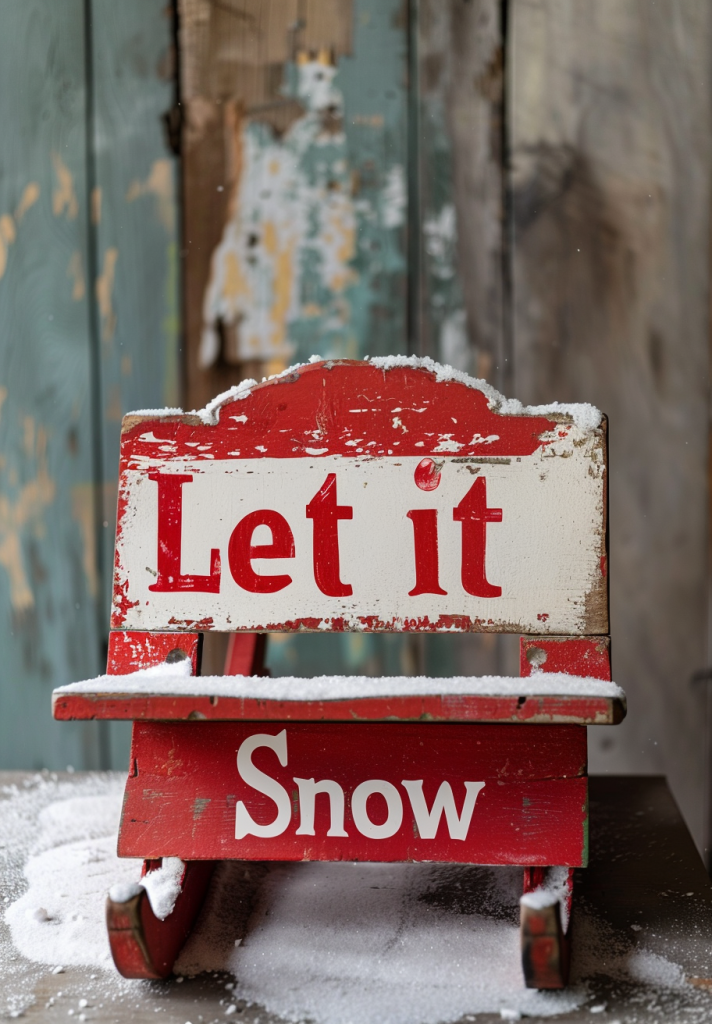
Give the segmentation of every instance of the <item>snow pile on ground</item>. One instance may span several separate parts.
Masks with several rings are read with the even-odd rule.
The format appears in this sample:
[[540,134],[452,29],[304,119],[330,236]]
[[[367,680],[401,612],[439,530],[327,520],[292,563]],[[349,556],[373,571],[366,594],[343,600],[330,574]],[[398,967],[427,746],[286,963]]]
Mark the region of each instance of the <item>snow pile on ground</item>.
[[[104,907],[109,887],[119,884],[129,885],[139,880],[141,860],[119,860],[116,855],[116,837],[121,807],[124,779],[116,778],[99,793],[72,797],[53,802],[39,811],[36,820],[34,841],[30,842],[24,870],[28,891],[7,908],[5,918],[10,927],[14,944],[25,957],[48,964],[73,965],[87,964],[113,969],[104,920]],[[15,832],[12,821],[21,811],[21,802],[29,795],[22,791],[16,799],[0,803],[0,833],[10,838]]]
[[320,1024],[412,1024],[422,1021],[456,1021],[465,1014],[506,1011],[548,1016],[572,1010],[588,998],[581,984],[559,994],[525,990],[521,976],[518,925],[522,870],[435,865],[340,863],[296,863],[273,866],[266,875],[247,937],[237,948],[230,930],[211,956],[213,937],[199,928],[181,955],[177,969],[192,974],[200,968],[227,968],[237,979],[234,996],[260,1005],[290,1021],[312,1020]]
[[[577,920],[573,987],[564,992],[537,992],[523,988],[519,963],[518,919],[522,872],[518,869],[424,864],[302,863],[267,865],[226,862],[218,865],[203,913],[175,969],[180,975],[225,970],[236,977],[230,998],[261,1006],[289,1021],[311,1020],[317,1024],[412,1024],[453,1021],[470,1014],[489,1011],[511,1020],[523,1015],[550,1016],[571,1011],[591,998],[587,979],[598,974],[628,984],[644,982],[668,993],[690,991],[680,967],[583,912]],[[24,968],[17,954],[50,967],[79,963],[107,971],[105,986],[135,986],[113,974],[104,927],[104,900],[111,885],[137,883],[141,863],[115,857],[116,832],[124,779],[118,776],[88,777],[70,784],[41,779],[27,788],[7,787],[0,794],[0,875],[20,897],[6,907],[4,922],[0,921],[0,974],[8,987],[0,1002],[10,1007],[13,985],[20,985]]]

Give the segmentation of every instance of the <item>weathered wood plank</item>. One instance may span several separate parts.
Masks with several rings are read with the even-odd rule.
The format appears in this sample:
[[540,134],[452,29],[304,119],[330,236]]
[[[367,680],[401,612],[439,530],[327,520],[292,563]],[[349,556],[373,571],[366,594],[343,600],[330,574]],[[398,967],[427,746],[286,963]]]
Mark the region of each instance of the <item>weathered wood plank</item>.
[[[120,420],[131,409],[177,406],[180,402],[179,325],[179,256],[176,157],[169,148],[163,118],[175,101],[172,6],[163,0],[92,0],[90,24],[92,55],[91,79],[93,124],[91,200],[93,241],[90,292],[97,306],[94,327],[99,358],[98,405],[100,409],[102,497],[101,542],[102,623],[108,629],[110,586],[113,568]],[[112,767],[125,767],[131,737],[124,725],[110,725],[108,756]]]
[[503,255],[503,136],[504,72],[500,0],[445,0],[423,0],[418,6],[417,33],[413,41],[417,49],[417,108],[418,218],[422,231],[418,350],[506,390],[505,362]]
[[307,701],[223,696],[190,695],[190,685],[187,681],[175,694],[147,693],[105,693],[98,684],[96,693],[55,693],[53,697],[53,714],[58,720],[97,719],[137,721],[186,720],[234,721],[238,720],[291,721],[328,721],[515,722],[533,725],[555,723],[582,725],[618,724],[624,718],[625,710],[623,702],[616,698],[592,696],[513,696],[453,695],[371,697]]
[[98,728],[84,724],[58,731],[47,713],[51,688],[100,667],[97,606],[100,597],[95,553],[94,442],[90,393],[92,387],[87,276],[86,121],[84,6],[79,0],[50,5],[40,0],[10,0],[2,6],[0,40],[0,122],[4,127],[0,164],[0,494],[0,764],[14,767],[100,766]]
[[[411,271],[416,309],[416,349],[492,383],[505,393],[512,394],[509,371],[505,268],[507,239],[504,227],[504,118],[505,82],[503,27],[504,6],[501,0],[420,0],[412,37],[417,78],[411,107],[417,122],[412,127],[417,197],[408,221],[420,240]],[[428,637],[418,653],[422,671],[444,675],[460,672],[509,674],[517,664],[516,642],[506,636],[473,635],[453,638]]]
[[588,406],[509,410],[503,397],[478,381],[414,358],[406,366],[374,361],[318,361],[230,395],[202,415],[126,417],[122,433],[120,489],[112,627],[119,629],[234,631],[491,632],[545,634],[605,634],[608,625],[605,565],[605,430],[600,413]]
[[174,102],[174,63],[171,7],[162,0],[126,0],[118,5],[112,0],[91,0],[94,177],[92,207],[97,263],[93,285],[99,320],[104,492],[104,575],[112,578],[120,427],[123,415],[130,410],[180,405],[178,345],[178,227],[176,185],[176,158],[168,147],[162,119]]
[[518,0],[511,11],[509,115],[513,164],[514,314],[515,394],[524,401],[589,399],[607,410],[611,424],[610,533],[612,626],[616,677],[629,693],[631,716],[617,735],[592,737],[592,764],[596,770],[666,772],[698,844],[702,845],[706,779],[704,697],[689,687],[691,673],[707,662],[707,481],[709,352],[710,94],[712,15],[709,6],[662,1],[642,5],[631,0]]
[[[586,730],[577,726],[461,725],[307,723],[271,724],[265,734],[256,723],[139,723],[134,724],[131,773],[127,783],[118,848],[120,856],[179,856],[185,859],[315,860],[419,860],[488,863],[585,865],[587,859]],[[455,804],[447,820],[435,811],[433,802],[445,779]],[[312,780],[330,780],[331,793],[317,798],[310,788]],[[434,813],[428,824],[425,819],[424,805]]]

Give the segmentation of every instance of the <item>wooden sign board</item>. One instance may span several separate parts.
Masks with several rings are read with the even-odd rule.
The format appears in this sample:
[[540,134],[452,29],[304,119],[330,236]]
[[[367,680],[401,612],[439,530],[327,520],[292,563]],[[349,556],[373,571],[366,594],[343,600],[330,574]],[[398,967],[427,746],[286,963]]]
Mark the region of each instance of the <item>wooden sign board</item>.
[[198,415],[135,414],[125,419],[122,432],[119,509],[112,626],[116,629],[155,630],[499,631],[550,635],[603,634],[608,630],[605,545],[606,469],[605,424],[590,406],[527,411],[503,399],[488,386],[423,360],[374,360],[369,363],[318,361],[259,384],[235,389]]
[[556,725],[373,723],[138,722],[134,726],[131,769],[126,789],[119,842],[120,856],[178,856],[184,859],[427,861],[497,864],[586,866],[587,858],[586,730],[578,726]]

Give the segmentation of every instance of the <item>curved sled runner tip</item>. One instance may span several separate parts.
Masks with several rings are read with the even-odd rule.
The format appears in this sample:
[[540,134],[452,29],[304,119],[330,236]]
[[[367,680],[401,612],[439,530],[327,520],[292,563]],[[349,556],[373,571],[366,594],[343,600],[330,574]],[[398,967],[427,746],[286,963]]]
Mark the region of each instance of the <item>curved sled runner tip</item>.
[[[115,966],[122,976],[132,979],[163,979],[170,975],[180,951],[188,937],[202,905],[215,863],[211,861],[191,861],[186,864],[180,891],[172,911],[163,921],[153,913],[146,890],[142,888],[123,901],[107,898],[106,919],[110,947]],[[143,871],[155,869],[161,862],[145,861]]]

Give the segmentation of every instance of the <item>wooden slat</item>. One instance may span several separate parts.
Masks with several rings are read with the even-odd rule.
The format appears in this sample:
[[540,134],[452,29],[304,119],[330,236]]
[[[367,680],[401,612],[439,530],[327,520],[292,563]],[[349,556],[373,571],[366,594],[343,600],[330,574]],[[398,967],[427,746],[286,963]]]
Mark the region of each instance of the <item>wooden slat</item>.
[[611,681],[610,639],[607,635],[598,637],[554,637],[538,638],[522,637],[520,641],[520,676],[529,678],[535,671],[558,672]]
[[[235,763],[236,751],[260,726],[231,723],[135,723],[132,747],[132,768],[126,790],[118,848],[120,856],[179,856],[184,859],[331,860],[429,860],[504,864],[585,864],[587,859],[586,731],[576,726],[433,725],[424,730],[422,724],[285,724],[286,762],[283,766],[274,750],[255,749],[253,764],[282,786],[294,809],[282,832],[271,838],[248,833],[236,840],[236,802],[241,801],[256,824],[275,821],[276,803],[242,780]],[[421,779],[428,808],[444,780],[451,784],[458,814],[462,811],[466,782],[485,782],[478,792],[466,839],[452,838],[443,818],[433,839],[419,836],[403,780]],[[351,796],[358,785],[370,779],[381,779],[396,787],[403,809],[402,825],[384,839],[364,836],[352,814]],[[345,792],[344,836],[325,834],[332,827],[328,795],[315,800],[314,835],[297,835],[302,818],[294,778],[336,781]],[[367,803],[367,814],[376,826],[387,820],[384,798],[378,795]],[[281,728],[276,722],[259,734],[278,737]]]
[[[86,198],[91,204],[95,249],[95,260],[87,287],[96,304],[95,331],[99,360],[98,401],[101,411],[101,485],[102,507],[100,535],[103,623],[108,623],[110,584],[113,566],[120,422],[123,414],[132,409],[180,405],[179,326],[179,245],[175,155],[169,148],[163,120],[175,102],[172,6],[163,0],[91,0],[89,26],[93,59],[89,84],[92,94],[93,113],[92,194]],[[107,758],[112,767],[125,767],[131,740],[126,727],[118,724],[109,726]]]
[[170,5],[163,0],[91,0],[94,177],[91,203],[96,245],[96,280],[89,283],[97,298],[100,341],[100,382],[102,411],[103,505],[103,570],[105,579],[112,579],[120,428],[123,414],[134,409],[180,405],[178,338],[179,333],[177,160],[168,143],[162,120],[174,103],[173,23]]
[[671,0],[642,5],[633,0],[543,0],[510,5],[510,124],[513,175],[514,311],[514,393],[523,401],[588,400],[607,410],[611,425],[611,603],[616,677],[624,683],[636,712],[617,736],[592,738],[592,764],[607,772],[666,772],[700,848],[707,811],[704,695],[688,686],[691,673],[708,663],[707,455],[709,415],[710,133],[699,128],[712,122],[709,82],[712,60],[712,11],[707,4],[679,4]]
[[154,633],[127,631],[111,631],[109,637],[107,663],[107,675],[119,675],[163,664],[169,658],[179,658],[181,654],[190,659],[192,664],[192,675],[198,675],[200,668],[200,649],[201,635],[196,633]]
[[[181,0],[184,131],[184,198],[188,405],[197,408],[239,380],[247,368],[257,375],[294,357],[306,358],[314,352],[357,355],[403,351],[406,346],[405,182],[407,161],[406,26],[398,0],[355,0],[338,4],[325,0],[311,0],[306,6],[272,1],[255,3],[252,17],[236,18],[217,5]],[[199,356],[204,329],[216,331],[216,348]],[[227,248],[216,254],[226,228],[239,241],[229,257]],[[269,174],[286,160],[290,162],[289,186]],[[260,267],[260,289],[252,277],[252,267]],[[240,314],[229,304],[242,301]],[[228,303],[220,316],[216,311],[221,302]],[[316,89],[305,89],[310,76]],[[334,230],[342,241],[335,246]]]
[[46,713],[51,687],[95,671],[100,663],[93,465],[96,425],[92,421],[91,393],[92,385],[88,303],[86,172],[87,151],[84,28],[84,4],[78,0],[49,5],[43,0],[10,0],[2,5],[0,40],[0,122],[4,128],[0,161],[0,585],[0,648],[3,652],[0,685],[0,764],[14,767],[98,767],[101,763],[97,727],[80,725],[56,731]]
[[97,692],[90,694],[55,694],[53,700],[53,717],[62,720],[91,719],[127,720],[300,721],[387,721],[516,722],[528,724],[563,723],[582,725],[618,724],[625,715],[625,705],[619,699],[590,696],[511,696],[451,695],[351,698],[347,700],[313,701],[297,701],[173,694],[122,694]]

